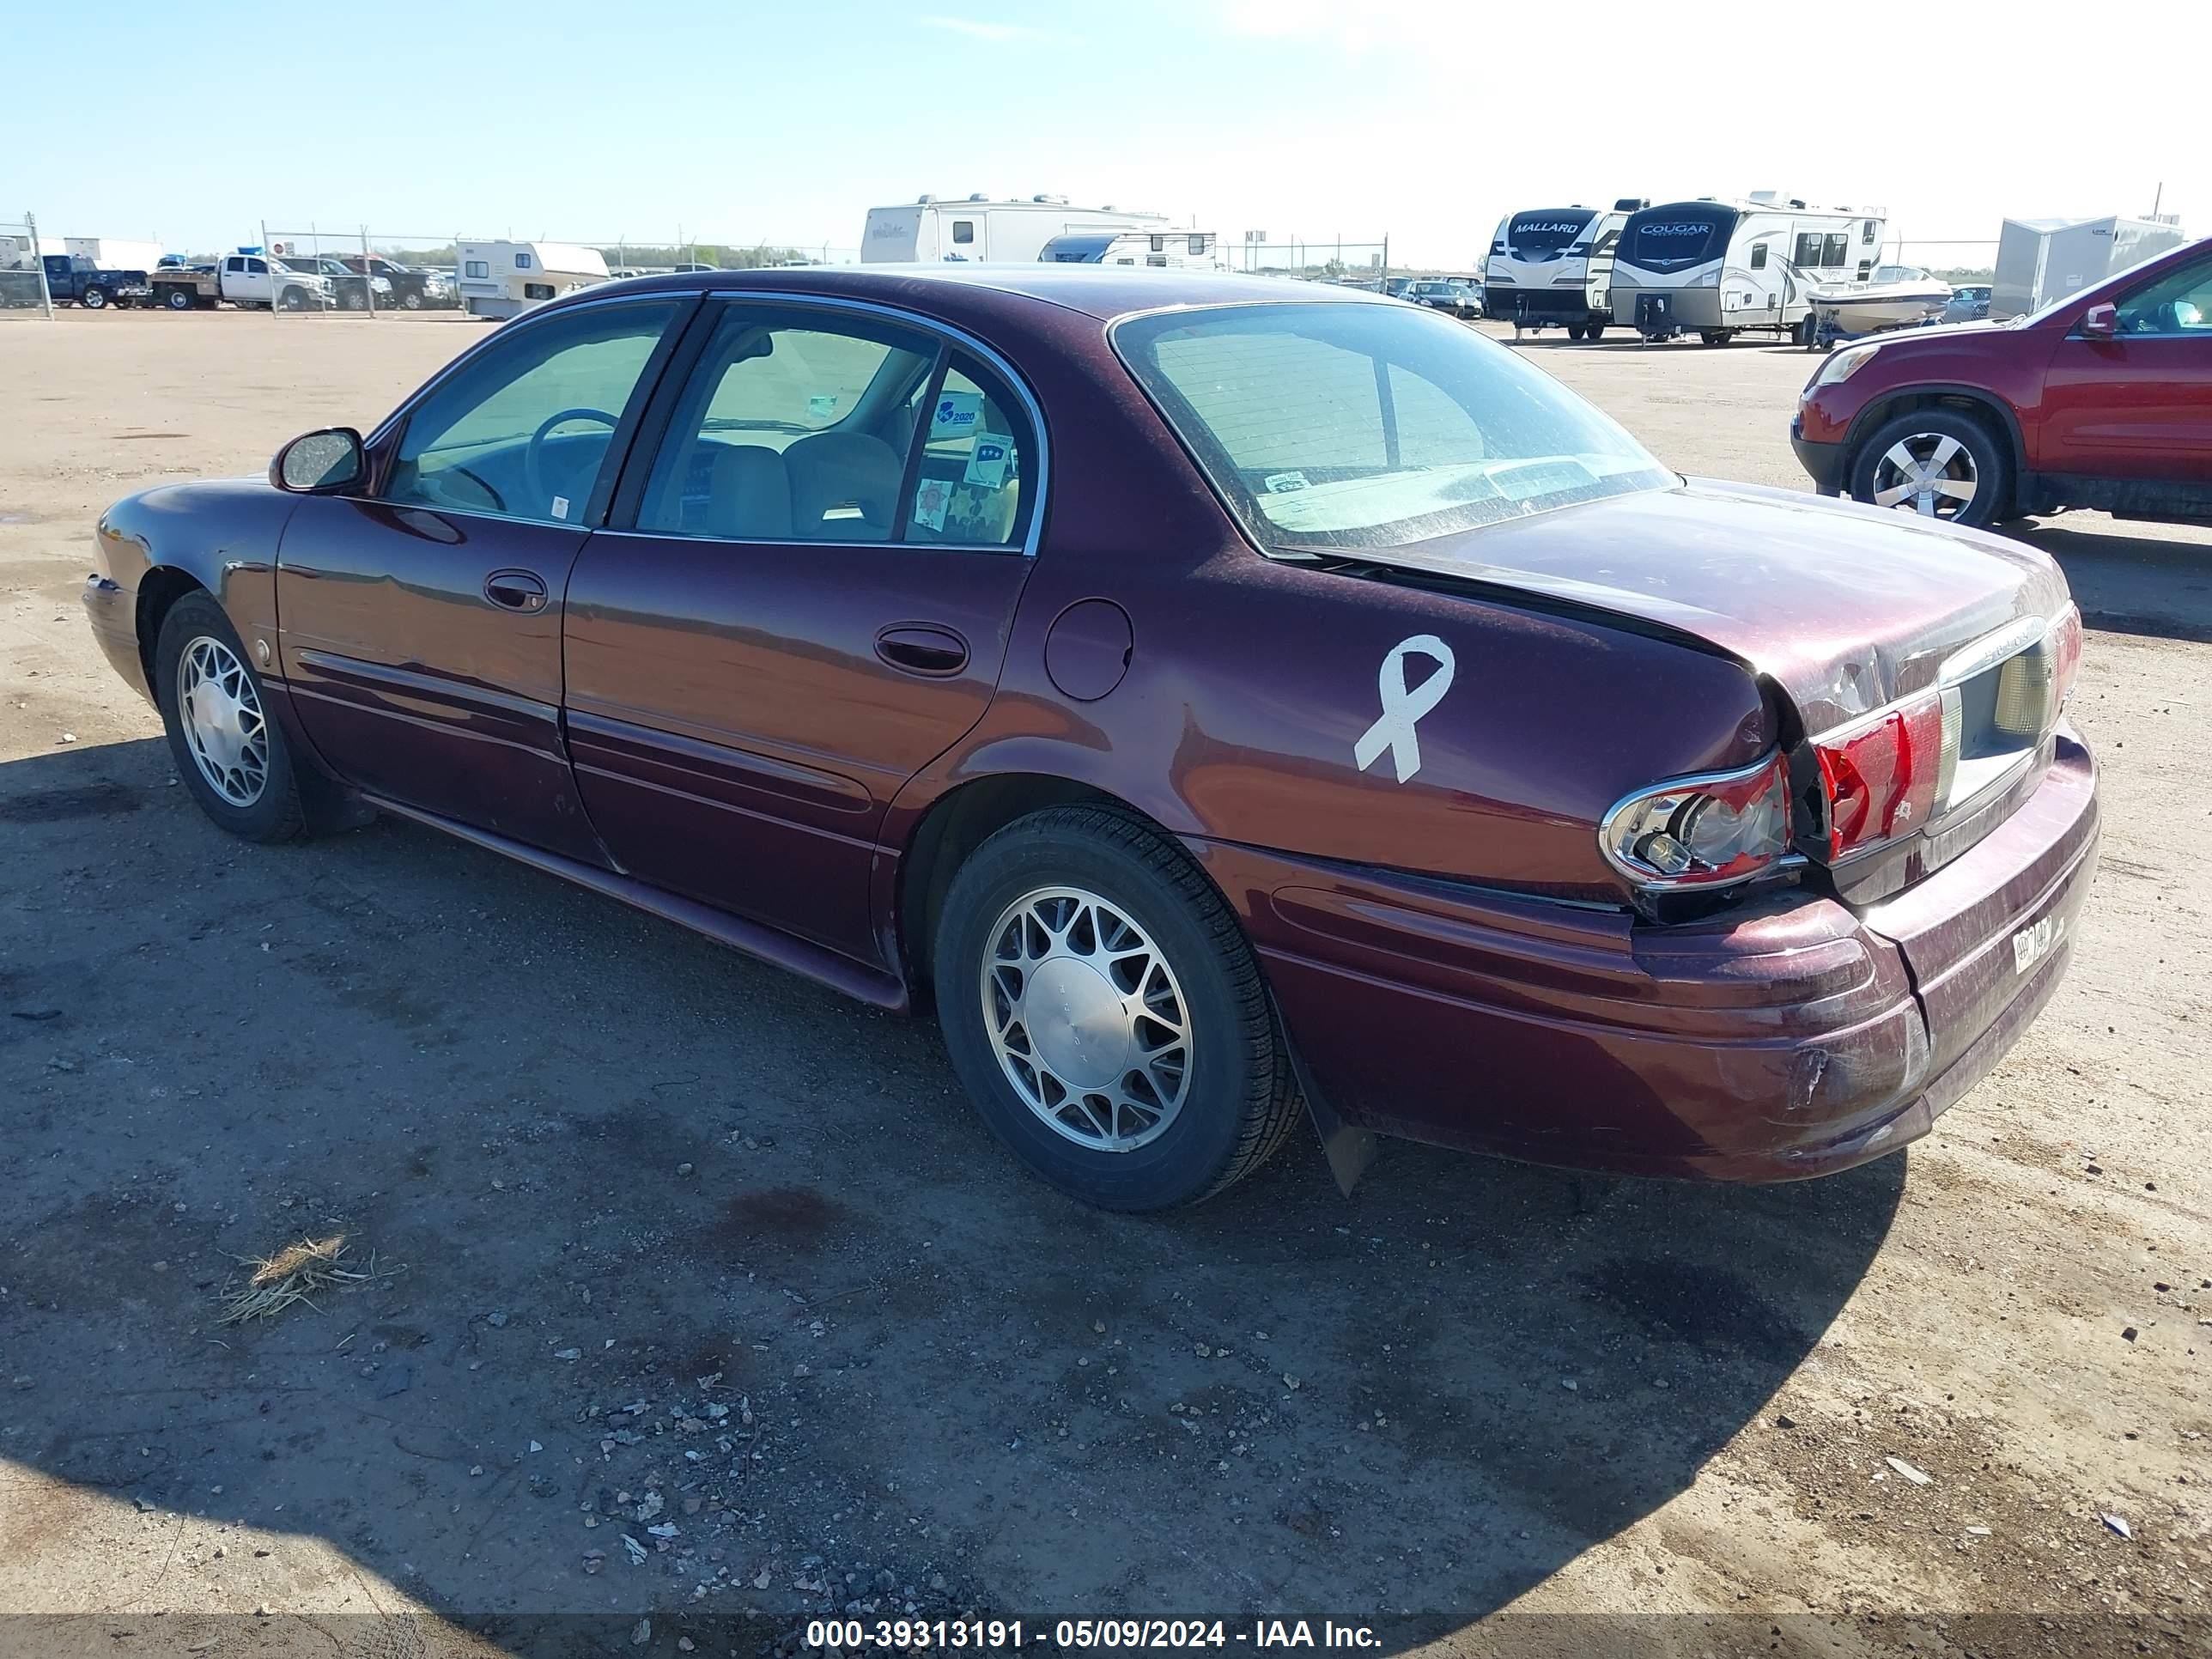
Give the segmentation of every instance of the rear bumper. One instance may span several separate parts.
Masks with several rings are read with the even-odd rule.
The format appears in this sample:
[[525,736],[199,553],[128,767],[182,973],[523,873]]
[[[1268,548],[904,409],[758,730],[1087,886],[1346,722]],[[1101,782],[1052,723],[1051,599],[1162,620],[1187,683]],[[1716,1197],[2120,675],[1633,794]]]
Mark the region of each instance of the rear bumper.
[[1847,493],[1846,462],[1848,455],[1844,443],[1817,441],[1803,436],[1802,417],[1793,417],[1790,430],[1790,443],[1796,458],[1812,480],[1816,491],[1825,495],[1838,495]]
[[1434,1144],[1604,1172],[1761,1182],[1832,1174],[1893,1151],[1920,1135],[1996,1063],[2057,989],[2094,868],[2097,834],[2094,766],[2081,745],[2064,737],[2041,786],[2005,825],[1899,898],[1863,915],[1810,891],[1786,890],[1705,923],[1659,929],[1616,913],[1530,902],[1204,842],[1194,848],[1246,921],[1293,1045],[1330,1104],[1354,1124]]

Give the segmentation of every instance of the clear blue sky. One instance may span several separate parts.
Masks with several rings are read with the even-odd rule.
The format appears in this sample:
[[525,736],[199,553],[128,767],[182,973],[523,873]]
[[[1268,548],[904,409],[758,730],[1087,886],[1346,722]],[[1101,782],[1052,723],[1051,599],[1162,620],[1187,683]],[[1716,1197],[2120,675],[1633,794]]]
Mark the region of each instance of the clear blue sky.
[[2037,26],[1979,31],[1960,12],[1927,14],[1946,44],[1885,69],[1876,55],[1807,50],[1814,26],[1799,14],[1763,52],[1717,13],[1671,12],[1684,38],[1656,44],[1650,6],[1562,9],[1556,35],[1537,39],[1525,7],[1501,27],[1482,6],[1285,0],[1097,0],[1059,5],[839,0],[663,7],[590,3],[301,6],[296,0],[100,10],[0,0],[10,10],[3,217],[28,206],[48,234],[158,237],[174,251],[204,252],[258,237],[259,226],[586,240],[773,241],[854,248],[867,206],[936,194],[1063,192],[1079,203],[1151,206],[1224,234],[1392,240],[1394,258],[1463,268],[1477,263],[1499,214],[1522,206],[1781,189],[1832,203],[1884,204],[1907,238],[1995,237],[2002,216],[2148,210],[2158,183],[2195,232],[2212,231],[2212,155],[2199,112],[2203,52],[2129,52],[2069,76],[2077,55]]

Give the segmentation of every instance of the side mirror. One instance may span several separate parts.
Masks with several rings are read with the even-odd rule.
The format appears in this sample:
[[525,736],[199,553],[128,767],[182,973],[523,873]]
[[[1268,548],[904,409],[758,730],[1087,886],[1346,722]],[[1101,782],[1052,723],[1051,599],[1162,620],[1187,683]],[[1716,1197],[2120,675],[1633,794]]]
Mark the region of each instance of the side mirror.
[[270,462],[270,482],[276,488],[291,493],[313,494],[336,493],[359,483],[366,477],[367,466],[362,438],[353,428],[337,428],[310,432],[289,441]]
[[2086,337],[2094,339],[2112,339],[2118,334],[2118,319],[2116,307],[2109,302],[2093,305],[2084,314],[2079,325],[2081,333]]

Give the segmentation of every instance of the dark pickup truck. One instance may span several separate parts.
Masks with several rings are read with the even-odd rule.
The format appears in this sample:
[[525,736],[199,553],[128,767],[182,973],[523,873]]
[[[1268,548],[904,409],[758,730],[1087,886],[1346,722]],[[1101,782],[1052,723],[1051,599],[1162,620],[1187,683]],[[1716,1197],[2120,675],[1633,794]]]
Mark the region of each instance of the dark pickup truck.
[[70,255],[46,255],[42,257],[49,294],[54,304],[75,304],[93,311],[112,306],[127,308],[150,295],[145,270],[103,270],[88,259]]

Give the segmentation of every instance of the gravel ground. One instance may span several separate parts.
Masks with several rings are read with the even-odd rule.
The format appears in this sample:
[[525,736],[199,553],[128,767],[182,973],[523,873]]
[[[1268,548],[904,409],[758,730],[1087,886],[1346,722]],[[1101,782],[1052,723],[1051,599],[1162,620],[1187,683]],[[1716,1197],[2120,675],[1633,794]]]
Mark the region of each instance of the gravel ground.
[[[2067,985],[2010,1059],[1908,1153],[1816,1184],[1759,1190],[1599,1182],[1397,1146],[1347,1202],[1308,1142],[1199,1212],[1141,1221],[1074,1209],[1013,1169],[961,1099],[932,1027],[881,1017],[605,901],[402,823],[277,851],[223,838],[178,787],[152,712],[111,677],[89,640],[76,598],[99,507],[158,479],[258,470],[283,437],[331,421],[368,424],[480,330],[458,319],[284,319],[88,314],[0,325],[0,1119],[13,1184],[0,1223],[0,1653],[759,1652],[818,1613],[1226,1616],[1231,1650],[1267,1615],[1365,1623],[1383,1648],[1465,1652],[2204,1653],[2212,1297],[2205,1091],[2212,874],[2193,848],[2212,801],[2212,536],[2069,516],[2029,532],[2063,562],[2092,623],[2077,717],[2105,764],[2105,859]],[[1795,350],[1531,344],[1529,353],[1686,471],[1798,485],[1784,427],[1809,359]],[[338,1231],[362,1279],[253,1326],[216,1322],[241,1258]]]

